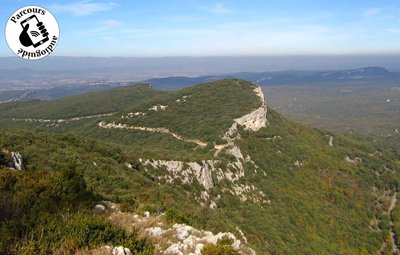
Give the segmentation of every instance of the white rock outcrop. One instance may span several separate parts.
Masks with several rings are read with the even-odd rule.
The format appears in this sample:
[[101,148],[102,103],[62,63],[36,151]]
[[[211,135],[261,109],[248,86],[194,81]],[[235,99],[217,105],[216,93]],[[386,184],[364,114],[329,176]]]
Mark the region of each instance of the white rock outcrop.
[[13,160],[12,165],[12,167],[13,169],[21,171],[21,170],[25,170],[25,166],[24,168],[22,157],[19,152],[11,152],[12,162]]
[[105,212],[106,208],[105,206],[101,204],[97,204],[95,207],[95,211],[99,213]]
[[236,119],[235,120],[236,123],[244,127],[245,130],[257,131],[266,126],[268,122],[266,117],[267,111],[266,103],[265,100],[264,95],[261,89],[261,87],[257,86],[254,90],[255,93],[261,100],[262,105],[257,109],[248,114]]
[[148,109],[149,110],[157,111],[160,110],[164,110],[169,106],[161,105],[157,104],[159,105],[154,105],[154,106]]
[[211,175],[213,170],[215,169],[215,161],[211,160],[204,160],[200,162],[202,163],[192,162],[188,163],[189,167],[193,171],[198,182],[207,190],[213,187],[212,175]]
[[255,110],[239,118],[234,119],[234,123],[232,125],[225,133],[222,138],[228,142],[228,143],[241,138],[238,132],[238,125],[243,126],[245,130],[249,130],[255,132],[267,126],[268,122],[266,115],[267,113],[267,108],[265,99],[261,87],[256,86],[253,91],[259,97],[261,102],[261,106]]
[[[211,231],[200,230],[185,224],[175,224],[171,226],[165,222],[161,220],[162,214],[158,216],[142,217],[136,214],[121,212],[117,204],[107,201],[102,201],[111,212],[110,219],[114,224],[128,229],[135,228],[138,232],[140,236],[147,237],[155,243],[156,254],[166,254],[174,255],[178,254],[189,255],[200,255],[205,245],[210,244],[217,244],[218,241],[224,238],[229,238],[232,242],[231,247],[243,255],[256,255],[255,251],[246,245],[247,239],[242,231],[239,232],[241,239],[238,238],[230,232],[222,232],[214,235]],[[112,254],[123,255],[132,254],[130,250],[121,246],[113,248]]]
[[122,246],[117,246],[119,247],[115,247],[112,252],[112,255],[133,255],[131,251],[129,250],[131,249],[125,248]]
[[230,190],[230,191],[232,195],[236,195],[240,200],[244,202],[249,200],[255,203],[269,204],[271,203],[267,198],[265,193],[260,190],[254,185],[237,184],[233,184],[232,186],[232,190]]
[[[164,169],[173,177],[171,181],[175,178],[179,177],[184,184],[191,184],[195,180],[200,184],[207,190],[213,187],[212,172],[218,169],[214,166],[220,161],[212,160],[205,160],[198,162],[167,161],[165,160],[139,160],[145,166],[150,166],[154,169]],[[170,178],[164,177],[165,180]],[[218,171],[222,171],[220,168]]]
[[348,155],[344,158],[345,162],[353,164],[357,164],[362,162],[362,159],[358,157],[356,157],[353,159],[351,159]]

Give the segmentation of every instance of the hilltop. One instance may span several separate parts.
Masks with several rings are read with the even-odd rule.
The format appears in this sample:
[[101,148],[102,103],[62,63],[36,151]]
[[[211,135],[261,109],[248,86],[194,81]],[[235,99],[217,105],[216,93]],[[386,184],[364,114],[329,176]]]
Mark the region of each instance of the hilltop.
[[399,163],[393,150],[377,148],[370,142],[311,128],[299,123],[289,121],[272,109],[267,109],[265,98],[260,88],[254,83],[236,79],[225,79],[201,84],[173,92],[159,92],[144,84],[97,92],[51,101],[12,102],[0,105],[0,148],[12,152],[18,152],[24,160],[27,173],[32,174],[42,169],[55,176],[65,165],[72,165],[82,175],[93,195],[119,203],[138,213],[146,211],[153,215],[167,215],[167,222],[188,224],[199,229],[206,229],[215,232],[231,232],[259,254],[368,254],[381,250],[389,255],[395,242],[388,236],[399,231],[398,210],[394,199],[397,193]]

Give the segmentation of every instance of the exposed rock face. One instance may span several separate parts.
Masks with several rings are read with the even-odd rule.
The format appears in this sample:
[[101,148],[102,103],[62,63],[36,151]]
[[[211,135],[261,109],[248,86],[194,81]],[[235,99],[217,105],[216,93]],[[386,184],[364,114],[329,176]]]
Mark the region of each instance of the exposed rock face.
[[262,105],[257,109],[248,114],[236,119],[235,120],[236,123],[244,127],[245,130],[257,131],[266,126],[268,122],[266,117],[267,111],[266,103],[265,100],[264,95],[261,89],[261,87],[257,86],[254,90],[257,96],[261,99]]
[[120,247],[115,247],[112,252],[112,255],[133,255],[132,252],[127,248],[122,247],[124,246],[118,246]]
[[216,245],[218,241],[224,238],[227,238],[233,241],[232,248],[236,250],[241,252],[241,254],[247,254],[251,255],[255,254],[254,250],[242,244],[241,240],[237,239],[233,234],[228,232],[224,233],[213,234],[212,232],[208,231],[199,230],[187,225],[183,224],[175,224],[171,228],[167,229],[163,229],[159,227],[146,229],[146,231],[150,233],[158,239],[162,239],[166,236],[171,235],[174,237],[174,242],[167,247],[162,254],[181,254],[200,255],[202,250],[206,244],[212,244]]
[[[241,150],[234,141],[241,138],[238,132],[238,125],[243,126],[245,130],[257,131],[266,126],[268,122],[266,116],[267,110],[263,93],[260,87],[254,86],[254,92],[259,98],[261,103],[260,107],[252,112],[234,120],[232,125],[222,137],[228,143],[214,146],[215,151],[214,157],[218,157],[220,152],[224,151],[227,154],[233,156],[234,160],[232,160],[222,167],[219,160],[203,160],[200,162],[190,162],[157,160],[141,160],[142,164],[153,169],[166,170],[166,175],[157,177],[160,179],[164,179],[171,183],[177,178],[185,184],[191,184],[195,180],[204,187],[206,191],[212,188],[216,182],[220,182],[224,180],[230,181],[233,185],[228,191],[232,194],[239,196],[242,201],[250,200],[256,203],[270,201],[266,197],[257,187],[251,186],[236,185],[235,183],[245,176],[245,164],[249,163],[253,165],[255,169],[260,169],[252,160],[249,155],[244,156]],[[105,128],[131,128],[157,132],[165,132],[172,133],[168,130],[149,130],[149,128],[129,127],[120,124],[100,122],[99,126]],[[209,208],[217,208],[216,202],[211,200],[207,192],[207,195],[203,194],[200,199],[202,206],[209,202]],[[199,145],[206,145],[206,143],[202,144],[195,142]],[[216,176],[216,180],[213,180],[212,176]],[[175,138],[182,139],[180,136]],[[152,169],[145,168],[149,171]]]
[[243,126],[245,130],[249,130],[255,132],[267,126],[268,122],[267,117],[266,119],[267,109],[266,104],[263,92],[262,93],[261,87],[257,86],[253,90],[260,99],[261,101],[261,106],[252,112],[234,120],[234,122],[224,135],[223,137],[226,141],[231,142],[237,139],[240,139],[240,135],[237,131],[237,125]]
[[[174,224],[172,228],[162,232],[159,232],[161,237],[165,236],[167,233],[171,235],[171,231],[175,236],[176,242],[170,245],[164,252],[164,254],[191,254],[200,255],[202,250],[206,244],[212,244],[216,245],[218,241],[224,238],[227,238],[233,241],[232,247],[236,250],[240,250],[241,245],[241,241],[237,239],[233,234],[229,233],[219,233],[215,235],[208,231],[204,231],[198,230],[190,226],[183,224]],[[152,231],[151,227],[148,231]]]
[[[211,160],[204,160],[199,163],[197,162],[168,161],[164,160],[140,160],[141,163],[146,166],[150,166],[154,169],[158,169],[163,168],[171,175],[163,177],[173,183],[173,180],[171,176],[176,177],[180,177],[183,183],[188,184],[193,183],[194,180],[196,180],[207,190],[213,187],[213,181],[211,176],[212,172],[216,170],[215,164],[219,161]],[[217,170],[222,171],[221,168]]]
[[211,160],[205,161],[206,160],[202,161],[201,160],[201,164],[194,162],[188,163],[189,167],[194,170],[195,176],[196,178],[201,185],[203,185],[206,190],[207,190],[213,187],[213,183],[211,174],[213,169],[215,169],[214,162],[215,164],[215,162]]
[[15,152],[11,152],[12,161],[12,165],[11,168],[13,168],[13,169],[21,171],[21,170],[25,170],[25,167],[24,167],[22,158],[20,154],[21,153]]
[[99,213],[105,212],[106,209],[104,205],[98,204],[95,206],[95,211]]
[[[224,238],[229,238],[233,242],[231,246],[233,249],[244,255],[256,255],[255,251],[246,245],[247,240],[243,232],[239,231],[241,239],[237,238],[233,234],[228,232],[215,234],[209,231],[201,230],[197,229],[185,224],[175,224],[171,227],[166,223],[160,220],[160,216],[156,217],[152,216],[148,217],[141,217],[137,215],[129,213],[123,213],[118,208],[113,210],[113,212],[110,217],[111,221],[118,225],[129,229],[133,227],[137,229],[140,235],[145,236],[155,242],[156,254],[183,255],[200,255],[203,249],[206,244],[217,244],[218,241]],[[120,246],[113,249],[113,254],[129,254],[124,247]],[[114,204],[110,203],[114,208],[118,207]]]
[[257,131],[266,126],[266,108],[262,107],[240,118],[234,120],[239,124],[239,125],[244,126],[245,130]]

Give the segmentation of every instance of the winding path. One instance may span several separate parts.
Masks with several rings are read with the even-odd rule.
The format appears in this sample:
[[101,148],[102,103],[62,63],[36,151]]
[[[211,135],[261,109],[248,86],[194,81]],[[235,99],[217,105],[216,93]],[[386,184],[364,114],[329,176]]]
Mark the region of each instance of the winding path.
[[36,119],[30,118],[22,119],[14,118],[11,120],[18,122],[25,122],[44,123],[67,123],[71,121],[77,121],[89,119],[104,117],[111,116],[115,114],[116,113],[108,113],[106,114],[102,114],[86,116],[77,117],[62,119]]
[[102,121],[97,125],[101,128],[110,129],[119,129],[134,130],[138,130],[151,132],[155,132],[167,134],[171,135],[178,140],[184,141],[187,142],[194,143],[201,147],[206,147],[208,143],[199,140],[197,139],[193,139],[185,138],[173,132],[166,128],[155,128],[147,127],[129,126],[125,124],[105,123],[107,122]]

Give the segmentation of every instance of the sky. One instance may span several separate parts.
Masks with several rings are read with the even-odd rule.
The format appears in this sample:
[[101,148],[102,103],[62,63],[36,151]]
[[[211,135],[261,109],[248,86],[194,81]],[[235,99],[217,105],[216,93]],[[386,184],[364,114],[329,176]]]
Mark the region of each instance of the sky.
[[[23,6],[30,5],[43,6],[56,16],[60,27],[60,41],[53,55],[60,56],[91,56],[150,57],[173,56],[257,56],[280,55],[324,55],[369,54],[388,55],[400,53],[400,0],[281,0],[277,1],[259,0],[231,0],[227,1],[195,0],[158,0],[154,1],[114,0],[42,1],[0,0],[0,26],[4,29],[7,21],[12,13]],[[0,56],[12,56],[2,32],[0,43]]]

